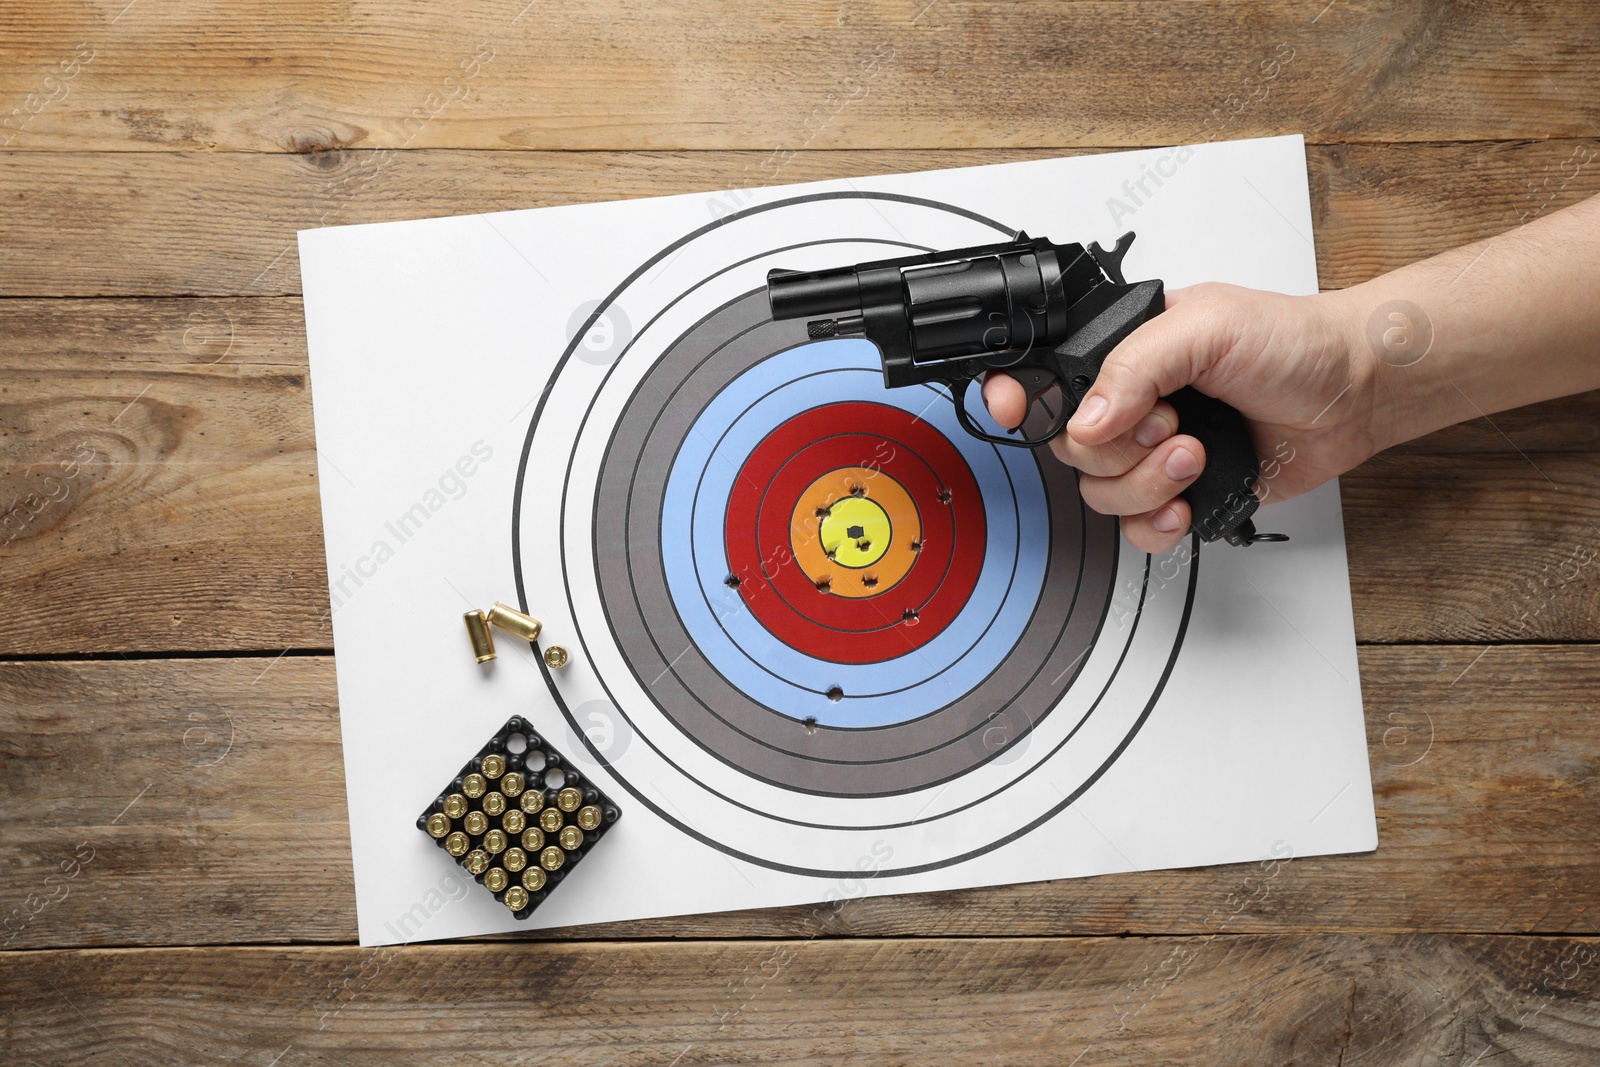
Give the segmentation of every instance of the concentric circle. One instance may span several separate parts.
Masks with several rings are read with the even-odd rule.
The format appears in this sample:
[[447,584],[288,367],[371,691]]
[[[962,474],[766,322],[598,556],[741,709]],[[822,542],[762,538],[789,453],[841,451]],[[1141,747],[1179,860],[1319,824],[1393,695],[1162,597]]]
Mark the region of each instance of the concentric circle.
[[[815,662],[818,672],[830,665],[880,663],[908,655],[932,641],[969,604],[985,559],[986,525],[982,495],[964,459],[946,437],[899,407],[846,401],[813,408],[784,422],[756,445],[729,489],[723,546],[741,603],[765,632]],[[808,569],[793,551],[795,505],[817,481],[814,472],[863,469],[868,462],[877,464],[875,478],[852,485],[867,503],[870,484],[879,483],[886,499],[907,495],[919,518],[903,550],[910,556],[902,575],[891,569],[892,586],[884,583],[875,569],[841,579],[860,588],[860,596],[833,596],[831,586],[820,588],[812,552]],[[667,486],[670,497],[676,482],[703,475],[692,452],[675,465]],[[720,628],[748,653],[747,642],[760,639],[741,619],[733,619]],[[800,363],[830,346],[822,343],[779,357],[782,364]],[[715,567],[715,557],[697,551],[688,568]],[[689,574],[669,569],[683,589]],[[864,537],[853,540],[857,558],[869,556],[859,546]],[[716,633],[695,634],[719,645]],[[690,535],[697,538],[706,523],[696,523]],[[685,606],[689,617],[697,613],[695,604]],[[761,377],[775,372],[761,367]]]
[[[932,387],[885,390],[875,348],[861,339],[809,342],[803,322],[771,322],[760,279],[771,266],[806,269],[904,254],[908,234],[927,247],[960,247],[1010,237],[1009,231],[960,209],[892,194],[834,193],[777,201],[694,232],[645,263],[602,304],[643,325],[608,367],[563,357],[534,416],[520,472],[512,535],[520,596],[576,642],[568,669],[545,677],[562,709],[609,700],[636,741],[608,770],[638,800],[690,836],[751,862],[798,873],[837,876],[870,851],[882,876],[958,864],[1017,838],[1085,790],[1131,741],[1159,695],[1187,622],[1189,597],[1173,592],[1145,603],[1147,559],[1119,541],[1115,523],[1083,508],[1072,472],[1046,455],[979,442],[960,430],[948,393]],[[846,572],[862,579],[847,596],[832,587]],[[864,472],[885,479],[877,486],[842,485]],[[757,252],[786,233],[794,242]]]
[[922,519],[910,495],[898,481],[880,471],[856,466],[828,472],[814,480],[799,496],[790,520],[790,544],[797,562],[816,588],[831,595],[850,598],[881,596],[893,590],[917,560],[923,545]]

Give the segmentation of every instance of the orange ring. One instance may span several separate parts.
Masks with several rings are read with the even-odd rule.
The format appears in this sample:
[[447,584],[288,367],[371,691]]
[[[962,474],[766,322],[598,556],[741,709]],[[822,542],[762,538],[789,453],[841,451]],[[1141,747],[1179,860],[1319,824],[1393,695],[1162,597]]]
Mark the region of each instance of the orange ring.
[[[882,471],[863,467],[836,469],[816,479],[800,494],[791,517],[791,544],[796,562],[814,584],[827,583],[827,592],[854,599],[877,596],[896,586],[907,574],[918,558],[921,534],[920,512],[903,485]],[[893,530],[888,547],[873,566],[857,569],[841,565],[828,557],[821,544],[821,519],[816,513],[844,497],[856,495],[856,489],[879,506],[889,517]]]

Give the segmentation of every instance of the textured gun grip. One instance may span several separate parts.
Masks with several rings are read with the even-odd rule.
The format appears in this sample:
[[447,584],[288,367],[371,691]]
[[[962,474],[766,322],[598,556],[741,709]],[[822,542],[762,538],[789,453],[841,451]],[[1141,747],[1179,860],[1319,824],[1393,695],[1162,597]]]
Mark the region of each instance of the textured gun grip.
[[1245,421],[1238,411],[1223,402],[1186,386],[1165,398],[1174,407],[1179,419],[1178,432],[1196,437],[1206,450],[1205,466],[1198,478],[1181,494],[1192,510],[1192,527],[1205,542],[1219,540],[1239,529],[1260,506],[1251,488],[1259,473],[1259,464]]

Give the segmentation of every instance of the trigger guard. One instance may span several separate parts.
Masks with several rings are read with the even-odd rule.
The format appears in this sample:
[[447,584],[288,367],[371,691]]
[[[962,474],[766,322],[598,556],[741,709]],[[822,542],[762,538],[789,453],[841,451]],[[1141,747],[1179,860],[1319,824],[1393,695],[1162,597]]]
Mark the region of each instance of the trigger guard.
[[[1035,438],[1024,435],[1019,427],[1009,435],[990,434],[973,421],[965,406],[965,396],[975,378],[964,384],[959,390],[952,384],[949,389],[958,422],[969,435],[986,442],[1016,447],[1035,448],[1047,444],[1064,429],[1071,416],[1072,408],[1065,403],[1047,431],[1041,436]],[[1035,398],[1030,396],[1029,407],[1030,412]]]

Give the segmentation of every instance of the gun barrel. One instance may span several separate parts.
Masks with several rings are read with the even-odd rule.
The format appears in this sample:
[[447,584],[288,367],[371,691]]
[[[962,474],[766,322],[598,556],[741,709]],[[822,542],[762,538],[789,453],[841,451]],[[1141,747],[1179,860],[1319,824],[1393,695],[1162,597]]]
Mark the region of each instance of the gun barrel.
[[770,307],[774,320],[805,318],[835,317],[842,313],[859,313],[861,309],[861,293],[855,266],[808,272],[773,270],[768,273],[768,293]]

